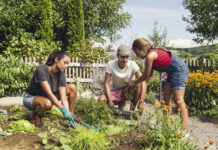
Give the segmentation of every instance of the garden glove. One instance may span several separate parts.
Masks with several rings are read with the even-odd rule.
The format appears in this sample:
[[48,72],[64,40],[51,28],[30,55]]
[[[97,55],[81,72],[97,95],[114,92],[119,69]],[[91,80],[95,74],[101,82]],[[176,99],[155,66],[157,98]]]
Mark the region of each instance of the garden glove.
[[64,107],[61,109],[61,111],[64,117],[64,119],[73,120],[74,120],[74,115]]

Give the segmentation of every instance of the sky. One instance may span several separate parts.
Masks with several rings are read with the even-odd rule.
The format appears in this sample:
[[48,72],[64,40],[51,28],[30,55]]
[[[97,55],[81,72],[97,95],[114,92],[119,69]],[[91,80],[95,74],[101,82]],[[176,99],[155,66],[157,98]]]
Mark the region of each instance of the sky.
[[158,27],[162,32],[166,28],[168,32],[167,37],[169,42],[168,46],[183,48],[199,46],[191,39],[196,36],[186,31],[187,23],[182,20],[182,15],[188,17],[189,11],[185,9],[182,4],[183,0],[127,0],[126,4],[123,5],[123,10],[129,12],[132,16],[131,21],[131,25],[125,29],[121,31],[122,38],[114,43],[114,48],[118,47],[118,45],[122,44],[131,45],[134,39],[139,37],[143,37],[148,39],[148,34],[151,34],[153,29],[155,19],[158,23]]

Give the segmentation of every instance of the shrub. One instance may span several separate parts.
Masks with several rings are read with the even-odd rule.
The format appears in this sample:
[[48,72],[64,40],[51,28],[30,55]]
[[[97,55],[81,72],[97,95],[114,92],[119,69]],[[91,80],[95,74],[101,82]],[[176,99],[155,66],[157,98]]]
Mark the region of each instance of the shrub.
[[[145,117],[146,119],[144,123],[144,128],[139,132],[138,136],[141,137],[139,143],[141,149],[145,149],[149,150],[156,149],[161,149],[166,150],[164,149],[171,150],[178,150],[176,149],[183,150],[189,150],[194,149],[194,146],[190,146],[190,139],[186,138],[188,139],[182,138],[186,135],[183,131],[183,125],[179,114],[177,117],[170,115],[170,113],[166,113],[164,116],[161,109],[161,103],[157,102],[154,103],[155,111],[151,113],[147,110],[145,110]],[[168,107],[166,105],[162,105],[162,109],[166,111],[168,111]]]
[[111,115],[112,111],[110,109],[107,105],[108,104],[101,103],[97,101],[93,98],[88,99],[82,98],[78,101],[78,102],[76,106],[76,112],[77,112],[81,113],[81,117],[82,121],[89,124],[93,124],[96,125],[100,123],[108,123],[112,121],[113,119]]
[[189,74],[189,77],[187,81],[186,92],[185,97],[186,103],[194,113],[201,112],[201,111],[213,108],[218,104],[218,70],[216,70],[213,72],[212,73],[204,72],[204,74],[200,71],[198,70],[195,74],[195,72]]
[[8,95],[16,94],[20,94],[25,90],[28,85],[31,78],[34,72],[35,68],[35,67],[29,64],[25,64],[20,62],[19,59],[12,56],[10,58],[6,58],[0,55],[0,65],[1,63],[0,70],[0,97]]

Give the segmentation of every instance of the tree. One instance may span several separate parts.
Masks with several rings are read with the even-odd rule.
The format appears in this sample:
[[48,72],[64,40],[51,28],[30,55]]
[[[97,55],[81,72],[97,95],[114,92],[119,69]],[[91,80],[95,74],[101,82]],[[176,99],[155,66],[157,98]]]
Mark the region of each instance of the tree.
[[216,0],[183,0],[183,5],[185,9],[189,10],[191,14],[188,17],[184,17],[183,15],[183,20],[189,24],[186,29],[188,31],[191,33],[197,34],[196,35],[196,36],[193,40],[199,43],[203,43],[205,40],[209,42],[211,42],[216,39],[218,38],[218,1]]
[[84,23],[83,6],[82,0],[68,0],[67,7],[67,32],[66,37],[67,45],[66,50],[70,52],[72,52],[79,48],[80,48],[80,50],[84,48],[85,44],[85,34]]
[[[131,15],[127,12],[123,12],[123,4],[127,1],[125,0],[83,0],[84,26],[85,24],[85,39],[93,40],[99,42],[103,43],[105,42],[105,38],[109,38],[111,41],[115,41],[120,37],[118,31],[125,28],[129,25],[130,25],[130,21]],[[54,22],[54,29],[56,37],[54,37],[58,40],[63,40],[62,35],[63,37],[62,33],[65,32],[67,23],[66,22],[66,13],[65,13],[67,5],[66,0],[53,0],[54,18],[53,16]]]
[[154,27],[151,34],[148,35],[149,40],[154,44],[154,45],[159,46],[165,47],[167,44],[168,43],[167,38],[167,29],[165,28],[162,32],[161,34],[161,29],[158,29],[158,23],[156,20],[154,23]]
[[104,36],[110,39],[111,41],[115,41],[121,37],[118,33],[119,30],[126,28],[129,24],[130,26],[130,20],[131,16],[128,12],[124,12],[122,7],[126,0],[85,0],[84,3],[84,13],[85,21],[86,39],[91,38],[99,42],[105,42]]
[[40,14],[39,20],[40,18],[39,23],[39,27],[40,27],[38,31],[35,32],[38,34],[39,34],[39,39],[40,39],[48,43],[51,43],[53,36],[53,30],[52,25],[53,27],[52,18],[53,14],[52,9],[52,1],[50,0],[39,0],[41,1],[37,1],[37,6],[39,11],[42,11],[38,13]]

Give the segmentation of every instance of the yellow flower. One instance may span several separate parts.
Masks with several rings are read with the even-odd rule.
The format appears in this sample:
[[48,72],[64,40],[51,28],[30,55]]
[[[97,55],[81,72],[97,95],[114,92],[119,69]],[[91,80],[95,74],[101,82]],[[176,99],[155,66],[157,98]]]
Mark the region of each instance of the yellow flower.
[[216,94],[218,91],[218,89],[213,90],[214,93]]
[[183,137],[179,134],[177,134],[176,137],[180,139]]
[[161,104],[159,102],[155,102],[154,105],[155,108],[160,108]]
[[165,101],[163,100],[162,99],[160,103],[162,104],[165,104]]
[[215,145],[215,142],[211,139],[210,138],[209,142],[211,145]]
[[185,102],[181,100],[180,100],[176,102],[179,104],[183,104]]
[[150,111],[147,109],[145,109],[144,112],[147,113]]
[[174,118],[171,114],[169,117],[170,120],[173,120]]
[[168,111],[169,110],[165,107],[161,109],[164,111]]

